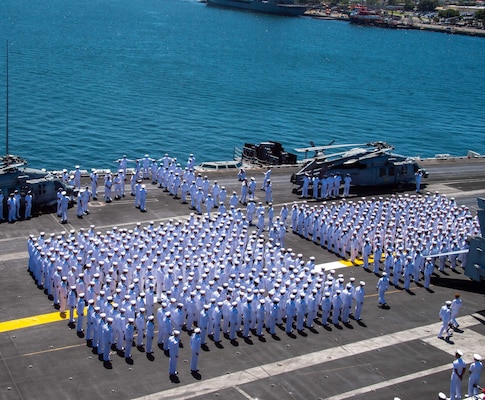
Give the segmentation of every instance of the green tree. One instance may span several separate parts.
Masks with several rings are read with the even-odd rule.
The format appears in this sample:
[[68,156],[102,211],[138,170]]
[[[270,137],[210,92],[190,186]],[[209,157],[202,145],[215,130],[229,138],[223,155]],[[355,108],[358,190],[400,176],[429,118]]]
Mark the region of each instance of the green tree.
[[424,0],[419,3],[418,8],[419,11],[434,11],[438,5],[438,0]]
[[406,11],[410,11],[414,10],[415,4],[416,3],[412,0],[407,0],[405,1],[405,5],[404,7]]
[[479,10],[477,12],[476,10],[474,17],[476,18],[474,19],[485,21],[485,10]]
[[452,9],[447,9],[443,10],[440,10],[439,12],[439,16],[443,18],[449,18],[456,17],[460,15],[459,11]]

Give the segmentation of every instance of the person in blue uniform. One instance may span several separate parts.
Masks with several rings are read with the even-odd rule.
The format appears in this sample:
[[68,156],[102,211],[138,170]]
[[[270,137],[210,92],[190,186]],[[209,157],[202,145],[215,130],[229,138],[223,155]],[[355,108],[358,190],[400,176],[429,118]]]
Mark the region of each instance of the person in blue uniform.
[[431,277],[434,271],[434,265],[431,257],[427,257],[426,260],[423,273],[424,273],[424,287],[427,289],[431,288],[430,287],[430,283]]
[[77,303],[77,299],[76,286],[74,285],[69,287],[71,288],[70,289],[68,293],[67,304],[69,311],[69,325],[73,327],[75,320],[74,315],[74,311],[76,307]]
[[133,344],[134,332],[134,319],[132,318],[128,318],[128,322],[126,326],[125,333],[125,344],[124,348],[125,348],[124,352],[125,360],[129,361],[132,357],[131,353]]
[[154,316],[150,315],[148,318],[146,326],[146,347],[145,349],[147,354],[152,354],[153,352],[152,348],[153,344],[154,335],[155,327],[154,320]]
[[25,211],[24,218],[26,219],[30,219],[32,216],[32,205],[33,199],[32,192],[29,190],[26,195],[25,198]]
[[328,291],[326,291],[322,300],[321,306],[322,314],[322,325],[325,327],[329,326],[328,325],[328,320],[329,318],[332,305],[331,299],[330,297],[331,293]]
[[332,317],[332,322],[335,326],[339,324],[339,319],[342,311],[343,303],[341,295],[341,290],[336,290],[336,291],[333,297],[332,304],[333,308]]
[[16,219],[20,219],[20,210],[21,200],[21,196],[18,190],[16,190],[14,191],[15,205],[16,215]]
[[4,196],[1,189],[0,190],[0,221],[4,221],[5,220],[4,215],[4,210],[3,206],[4,202]]
[[271,305],[270,312],[268,328],[271,335],[275,335],[276,333],[276,321],[277,321],[280,309],[279,302],[280,302],[280,298],[276,297],[273,300],[273,304]]
[[16,220],[16,204],[14,194],[15,193],[11,193],[9,196],[8,200],[7,198],[8,218],[8,222],[11,223],[15,222]]
[[201,345],[201,331],[198,327],[194,329],[194,333],[192,334],[190,342],[191,350],[191,357],[190,366],[191,372],[197,372],[198,370],[198,359],[200,351]]
[[232,302],[232,306],[230,312],[229,322],[230,324],[229,339],[232,341],[236,340],[237,325],[238,319],[238,304],[236,301]]
[[112,317],[108,317],[106,321],[107,321],[107,323],[103,325],[102,333],[103,337],[103,361],[105,362],[109,362],[111,361],[110,356],[110,352],[113,341],[113,332],[112,327],[113,319]]
[[361,316],[365,295],[365,282],[361,280],[359,285],[355,290],[355,296],[354,294],[355,302],[355,312],[354,317],[356,321],[360,321],[361,320]]
[[79,335],[83,332],[84,311],[85,306],[85,302],[84,298],[85,296],[84,292],[79,294],[79,298],[77,301],[77,319],[76,330]]
[[259,300],[259,304],[257,308],[256,317],[257,321],[256,322],[256,334],[258,337],[262,337],[264,335],[263,331],[265,318],[265,299],[263,298]]
[[307,313],[307,303],[304,292],[300,292],[300,297],[297,302],[296,307],[296,323],[297,331],[299,332],[303,331],[306,313]]
[[91,191],[93,200],[97,200],[98,180],[98,175],[96,170],[94,169],[92,169],[92,171],[90,175],[91,187]]
[[285,332],[288,334],[292,333],[293,328],[293,324],[294,318],[296,314],[296,307],[295,296],[294,294],[290,294],[289,299],[286,303],[286,321]]
[[419,171],[416,171],[415,176],[416,189],[416,193],[419,193],[420,191],[421,183],[423,175],[423,174],[421,170],[417,170]]
[[385,294],[389,287],[389,280],[386,272],[383,272],[382,275],[377,284],[377,289],[379,297],[378,304],[380,306],[385,306],[386,304],[385,298]]
[[169,374],[171,377],[178,374],[177,369],[177,365],[179,354],[180,335],[180,331],[175,330],[169,338],[169,353],[170,357],[169,364]]
[[68,210],[69,200],[70,200],[65,191],[62,191],[61,204],[60,208],[61,214],[61,223],[63,224],[67,224],[68,220]]
[[[96,313],[94,305],[94,299],[90,299],[89,301],[88,299],[87,316],[86,339],[88,346],[92,346],[93,344],[94,333],[95,313]],[[78,301],[78,311],[80,306]]]
[[253,318],[253,313],[252,296],[246,298],[246,304],[243,305],[243,337],[245,338],[249,338],[249,334],[250,328],[253,322],[252,320]]
[[344,186],[343,195],[344,197],[348,197],[349,195],[351,183],[352,181],[351,177],[349,173],[348,172],[344,178]]
[[146,212],[146,199],[147,195],[146,186],[143,184],[142,183],[140,190],[139,196],[140,200],[140,205],[139,207],[141,212]]

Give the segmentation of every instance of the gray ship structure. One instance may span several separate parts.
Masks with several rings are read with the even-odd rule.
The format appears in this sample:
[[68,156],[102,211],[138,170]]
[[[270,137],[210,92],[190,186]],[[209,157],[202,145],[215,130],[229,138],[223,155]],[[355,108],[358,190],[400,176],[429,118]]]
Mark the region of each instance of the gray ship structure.
[[276,0],[207,0],[208,5],[227,8],[238,9],[260,13],[287,16],[302,16],[307,10],[309,6],[297,4],[290,0],[286,1]]

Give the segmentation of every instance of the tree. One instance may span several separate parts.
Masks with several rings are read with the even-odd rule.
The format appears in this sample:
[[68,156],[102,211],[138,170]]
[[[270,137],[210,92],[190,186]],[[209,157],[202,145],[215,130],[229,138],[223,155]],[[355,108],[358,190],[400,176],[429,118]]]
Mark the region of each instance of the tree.
[[438,5],[438,0],[424,0],[419,3],[418,8],[419,11],[434,11]]
[[443,10],[440,10],[439,12],[439,16],[443,18],[451,18],[456,17],[460,15],[459,11],[454,9],[447,9]]
[[405,1],[405,5],[404,9],[407,11],[411,11],[414,10],[415,4],[416,3],[412,0],[407,0]]
[[479,10],[477,12],[476,10],[474,17],[475,15],[475,19],[485,21],[485,10]]

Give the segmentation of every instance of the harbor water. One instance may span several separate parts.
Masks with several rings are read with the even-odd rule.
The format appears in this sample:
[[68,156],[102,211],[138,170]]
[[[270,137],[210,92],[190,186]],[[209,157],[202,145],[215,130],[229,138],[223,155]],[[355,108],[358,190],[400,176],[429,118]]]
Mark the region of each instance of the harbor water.
[[[314,144],[385,141],[394,145],[398,153],[413,156],[430,157],[440,153],[464,156],[469,149],[485,154],[485,98],[482,72],[485,65],[485,39],[481,38],[420,31],[378,29],[351,25],[345,22],[271,16],[209,7],[194,0],[46,0],[42,2],[27,0],[3,0],[0,5],[0,49],[9,43],[9,152],[27,158],[31,166],[52,169],[71,168],[78,163],[84,169],[114,167],[113,160],[125,154],[130,158],[142,157],[146,152],[157,159],[166,152],[185,161],[190,152],[200,161],[232,159],[233,147],[245,142],[280,141],[287,151]],[[0,127],[5,126],[6,52],[0,51]]]

